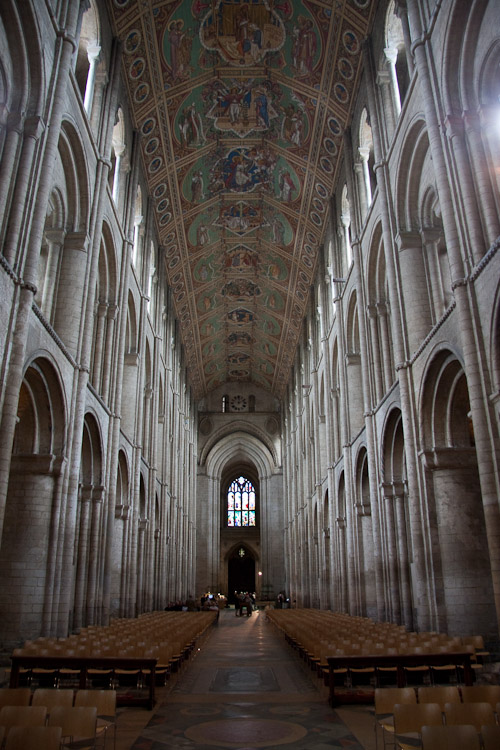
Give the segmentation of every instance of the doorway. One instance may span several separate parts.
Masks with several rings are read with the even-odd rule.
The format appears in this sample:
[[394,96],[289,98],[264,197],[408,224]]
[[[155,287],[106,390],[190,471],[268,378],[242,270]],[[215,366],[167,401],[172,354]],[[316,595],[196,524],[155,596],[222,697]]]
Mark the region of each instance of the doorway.
[[247,591],[250,592],[255,592],[255,561],[246,546],[240,545],[232,554],[228,560],[228,599],[231,604],[235,602],[235,592]]

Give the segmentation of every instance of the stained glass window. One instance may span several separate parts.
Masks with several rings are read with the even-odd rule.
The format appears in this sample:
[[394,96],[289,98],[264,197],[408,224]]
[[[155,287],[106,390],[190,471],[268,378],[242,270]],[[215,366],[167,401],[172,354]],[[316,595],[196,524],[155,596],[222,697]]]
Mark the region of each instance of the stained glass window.
[[251,482],[242,475],[231,483],[227,493],[227,523],[228,527],[247,527],[256,525],[256,497],[255,490]]

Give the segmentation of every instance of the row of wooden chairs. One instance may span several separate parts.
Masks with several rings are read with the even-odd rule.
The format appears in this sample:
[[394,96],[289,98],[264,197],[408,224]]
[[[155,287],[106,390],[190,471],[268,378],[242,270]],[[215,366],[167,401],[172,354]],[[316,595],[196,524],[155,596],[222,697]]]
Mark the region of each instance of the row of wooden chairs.
[[0,726],[0,747],[4,747],[7,750],[60,750],[62,738],[62,728],[49,726],[15,726],[11,727],[4,745],[5,731],[5,727]]
[[476,734],[480,733],[483,726],[496,726],[500,715],[500,685],[483,685],[458,688],[454,686],[420,687],[416,690],[412,687],[375,689],[375,730],[376,748],[378,744],[378,736],[381,731],[385,749],[389,738],[393,740],[395,745],[404,749],[418,741],[422,726],[439,726],[471,725],[475,727]]
[[60,731],[60,748],[67,750],[77,747],[81,750],[94,750],[97,746],[97,709],[93,707],[76,707],[54,706],[49,715],[45,706],[4,706],[0,711],[0,725],[3,729],[8,742],[11,730],[15,727],[57,727]]
[[[176,671],[189,655],[196,641],[215,620],[216,612],[153,612],[137,618],[115,620],[108,626],[89,626],[65,638],[54,638],[42,637],[24,643],[23,647],[14,651],[15,656],[45,656],[113,658],[125,657],[158,659],[156,671],[157,679],[165,682],[171,671]],[[109,685],[133,679],[140,688],[149,675],[140,670],[109,670],[105,673],[100,670],[89,670],[89,676],[104,680],[109,677]],[[74,670],[44,670],[36,667],[25,677],[29,684],[33,680],[53,682],[54,687],[74,678]]]
[[[483,661],[489,657],[482,636],[458,637],[440,633],[410,633],[402,626],[391,623],[378,623],[370,619],[322,610],[305,610],[270,610],[267,614],[269,620],[284,633],[286,639],[317,672],[327,683],[329,672],[327,659],[334,656],[403,655],[466,652],[471,654],[472,669],[481,671]],[[414,672],[419,681],[441,682],[444,677],[455,680],[461,678],[456,666],[450,658],[450,664],[430,667],[426,665],[408,668],[408,672]],[[371,666],[359,670],[343,668],[335,672],[350,683],[357,672],[374,674],[376,670]],[[378,670],[375,676],[377,685],[382,677],[390,678],[390,673],[396,674],[396,668],[386,667]]]
[[[76,741],[75,736],[87,747],[86,740],[89,739],[88,747],[96,747],[98,742],[105,748],[109,732],[113,734],[113,747],[116,747],[116,690],[80,690],[40,688],[31,693],[30,688],[2,688],[0,692],[0,725],[8,738],[13,727],[21,726],[32,727],[57,727],[61,728],[62,748]],[[49,740],[55,732],[46,734]],[[42,750],[43,746],[38,745],[37,750]]]

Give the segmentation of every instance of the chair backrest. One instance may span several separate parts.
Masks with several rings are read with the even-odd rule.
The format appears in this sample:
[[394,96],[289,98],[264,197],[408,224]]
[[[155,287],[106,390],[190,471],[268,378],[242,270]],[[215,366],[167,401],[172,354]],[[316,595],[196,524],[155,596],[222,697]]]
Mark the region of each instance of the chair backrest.
[[47,708],[42,706],[3,706],[0,711],[0,725],[5,727],[7,736],[11,726],[44,726],[46,722]]
[[[421,750],[480,750],[480,742],[478,733],[475,727],[471,725],[459,725],[449,726],[444,725],[440,726],[423,726],[421,732],[422,741]],[[495,745],[495,750],[499,746]]]
[[416,704],[417,700],[414,688],[408,687],[402,688],[375,688],[375,715],[391,714],[395,704]]
[[442,725],[442,712],[438,703],[427,703],[423,704],[396,704],[393,711],[394,717],[394,727],[396,735],[412,732],[420,732],[423,725]]
[[75,706],[95,707],[97,710],[97,716],[114,717],[116,713],[116,690],[77,690],[75,697]]
[[55,706],[52,710],[49,717],[49,726],[58,726],[62,728],[62,737],[95,738],[96,731],[97,709],[94,707],[73,707]]
[[22,706],[30,706],[31,692],[30,688],[2,688],[0,691],[0,707],[17,705]]
[[483,725],[488,725],[495,724],[495,716],[492,708],[490,704],[486,702],[457,703],[447,703],[445,706],[445,723],[449,725],[468,724],[472,724],[478,733]]
[[463,703],[476,702],[489,702],[493,709],[499,701],[500,703],[500,685],[476,685],[472,686],[464,686],[461,688],[462,696]]
[[47,707],[49,713],[52,708],[56,706],[64,706],[71,707],[73,704],[74,694],[72,689],[37,688],[33,694],[32,705],[45,706]]
[[59,750],[60,746],[62,733],[60,727],[49,727],[45,726],[33,727],[28,727],[14,726],[10,729],[4,750]]
[[423,686],[418,688],[418,702],[422,704],[425,703],[438,703],[443,711],[446,703],[460,703],[461,700],[459,691],[456,686]]
[[482,725],[481,728],[481,734],[483,745],[484,750],[497,750],[500,746],[500,726],[494,725]]

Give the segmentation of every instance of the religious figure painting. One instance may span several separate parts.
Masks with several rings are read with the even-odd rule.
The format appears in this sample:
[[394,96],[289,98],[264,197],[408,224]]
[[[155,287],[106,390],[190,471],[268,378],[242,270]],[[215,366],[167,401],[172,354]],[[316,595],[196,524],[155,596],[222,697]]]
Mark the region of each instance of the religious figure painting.
[[232,280],[225,284],[221,291],[221,295],[236,301],[243,301],[260,296],[261,290],[259,286],[250,280],[244,279],[235,279],[237,280]]
[[183,19],[172,19],[168,26],[167,43],[172,81],[174,85],[184,80],[190,76],[191,72],[191,68],[190,64],[193,38],[193,32],[185,27],[185,23]]
[[313,20],[309,17],[299,15],[293,28],[292,57],[292,67],[296,75],[301,78],[306,78],[310,77],[312,73],[319,56],[320,48],[318,37]]
[[[251,147],[242,147],[230,149],[223,158],[218,160],[211,172],[211,180],[209,188],[211,194],[221,190],[238,193],[253,192],[257,186],[272,193],[273,187],[273,178],[277,160],[275,153],[266,144],[258,144]],[[194,201],[198,200],[193,197]]]
[[217,0],[202,20],[199,36],[202,45],[207,51],[217,52],[221,59],[232,66],[243,67],[263,65],[268,54],[277,52],[285,45],[286,33],[282,18],[275,9],[272,0],[252,0],[252,2],[240,2],[240,0]]
[[278,117],[278,112],[273,104],[276,96],[275,88],[280,89],[267,80],[250,78],[242,81],[234,79],[228,80],[217,79],[207,84],[203,90],[203,97],[208,107],[206,117],[213,122],[214,128],[222,134],[232,133],[242,138],[252,133],[264,133],[270,130],[272,120]]
[[231,250],[227,251],[224,257],[224,265],[226,269],[244,270],[247,269],[257,268],[259,257],[255,251],[244,246],[239,246]]
[[215,226],[222,227],[239,236],[243,236],[262,226],[265,222],[262,215],[262,209],[259,204],[242,201],[235,201],[230,203],[223,203],[220,208],[219,216],[214,223]]

